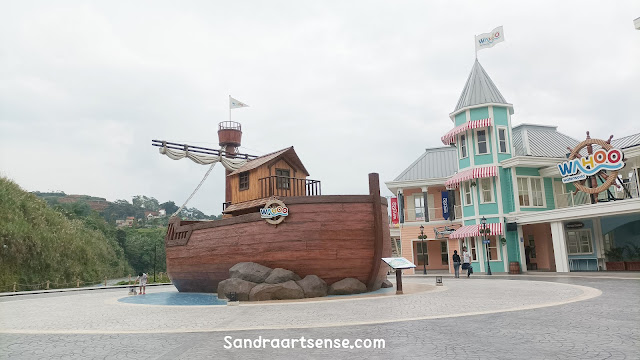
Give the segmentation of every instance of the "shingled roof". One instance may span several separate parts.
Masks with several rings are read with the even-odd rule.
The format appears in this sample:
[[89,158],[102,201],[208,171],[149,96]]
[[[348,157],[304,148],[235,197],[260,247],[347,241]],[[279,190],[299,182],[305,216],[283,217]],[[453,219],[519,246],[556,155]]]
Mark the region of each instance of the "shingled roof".
[[297,155],[293,147],[293,146],[287,148],[264,155],[257,158],[249,161],[239,169],[232,172],[229,176],[235,175],[243,172],[255,169],[263,165],[268,163],[277,161],[278,159],[283,158],[291,164],[295,168],[299,170],[308,176],[310,175]]

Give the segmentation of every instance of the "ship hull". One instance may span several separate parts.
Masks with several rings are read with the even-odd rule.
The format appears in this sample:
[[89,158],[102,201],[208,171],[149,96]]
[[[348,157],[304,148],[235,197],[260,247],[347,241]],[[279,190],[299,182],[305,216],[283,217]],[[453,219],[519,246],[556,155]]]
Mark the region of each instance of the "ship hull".
[[317,275],[329,284],[350,277],[356,278],[366,284],[369,290],[376,290],[385,279],[388,267],[381,263],[381,257],[391,257],[391,244],[388,226],[387,201],[378,194],[371,195],[279,197],[289,209],[289,214],[281,224],[273,225],[266,222],[257,212],[215,221],[198,222],[184,221],[174,218],[170,222],[166,238],[167,271],[174,285],[180,292],[216,292],[219,281],[229,278],[229,269],[237,263],[251,261],[273,268],[286,268],[303,277],[307,275]]

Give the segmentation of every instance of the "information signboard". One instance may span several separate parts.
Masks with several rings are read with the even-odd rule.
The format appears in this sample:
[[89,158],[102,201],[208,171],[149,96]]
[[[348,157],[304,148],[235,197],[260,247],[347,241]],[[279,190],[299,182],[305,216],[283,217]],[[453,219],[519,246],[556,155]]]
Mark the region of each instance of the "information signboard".
[[414,268],[417,266],[405,258],[403,257],[396,257],[394,258],[382,258],[382,260],[394,269],[405,269]]

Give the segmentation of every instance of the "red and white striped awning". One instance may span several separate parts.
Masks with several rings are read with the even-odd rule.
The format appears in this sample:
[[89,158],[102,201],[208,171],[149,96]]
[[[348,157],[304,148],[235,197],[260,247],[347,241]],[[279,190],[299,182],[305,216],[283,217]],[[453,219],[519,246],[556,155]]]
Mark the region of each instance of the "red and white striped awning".
[[497,175],[497,166],[488,166],[486,167],[480,167],[463,171],[455,175],[451,178],[446,181],[445,185],[447,189],[453,189],[457,187],[460,182],[472,179],[476,179],[495,176]]
[[[483,225],[479,224],[471,225],[464,226],[458,229],[449,235],[449,239],[459,239],[467,237],[475,237],[483,235],[479,232]],[[486,236],[499,235],[504,235],[502,223],[487,223],[486,226],[490,231]]]
[[448,133],[441,137],[441,141],[446,145],[449,145],[456,142],[456,135],[470,129],[493,126],[492,118],[487,118],[485,119],[470,121],[456,127],[448,132]]

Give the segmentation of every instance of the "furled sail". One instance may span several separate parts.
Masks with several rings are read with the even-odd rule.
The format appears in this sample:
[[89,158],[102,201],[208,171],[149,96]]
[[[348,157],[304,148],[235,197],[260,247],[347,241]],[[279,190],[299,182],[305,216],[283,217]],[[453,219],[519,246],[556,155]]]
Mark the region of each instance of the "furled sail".
[[[213,164],[219,162],[228,170],[234,171],[246,164],[247,160],[245,159],[232,159],[222,156],[218,156],[199,154],[193,152],[180,150],[171,149],[164,146],[159,148],[159,152],[174,160],[179,160],[185,158],[187,158],[198,164],[205,165]],[[220,153],[224,153],[224,146]]]

